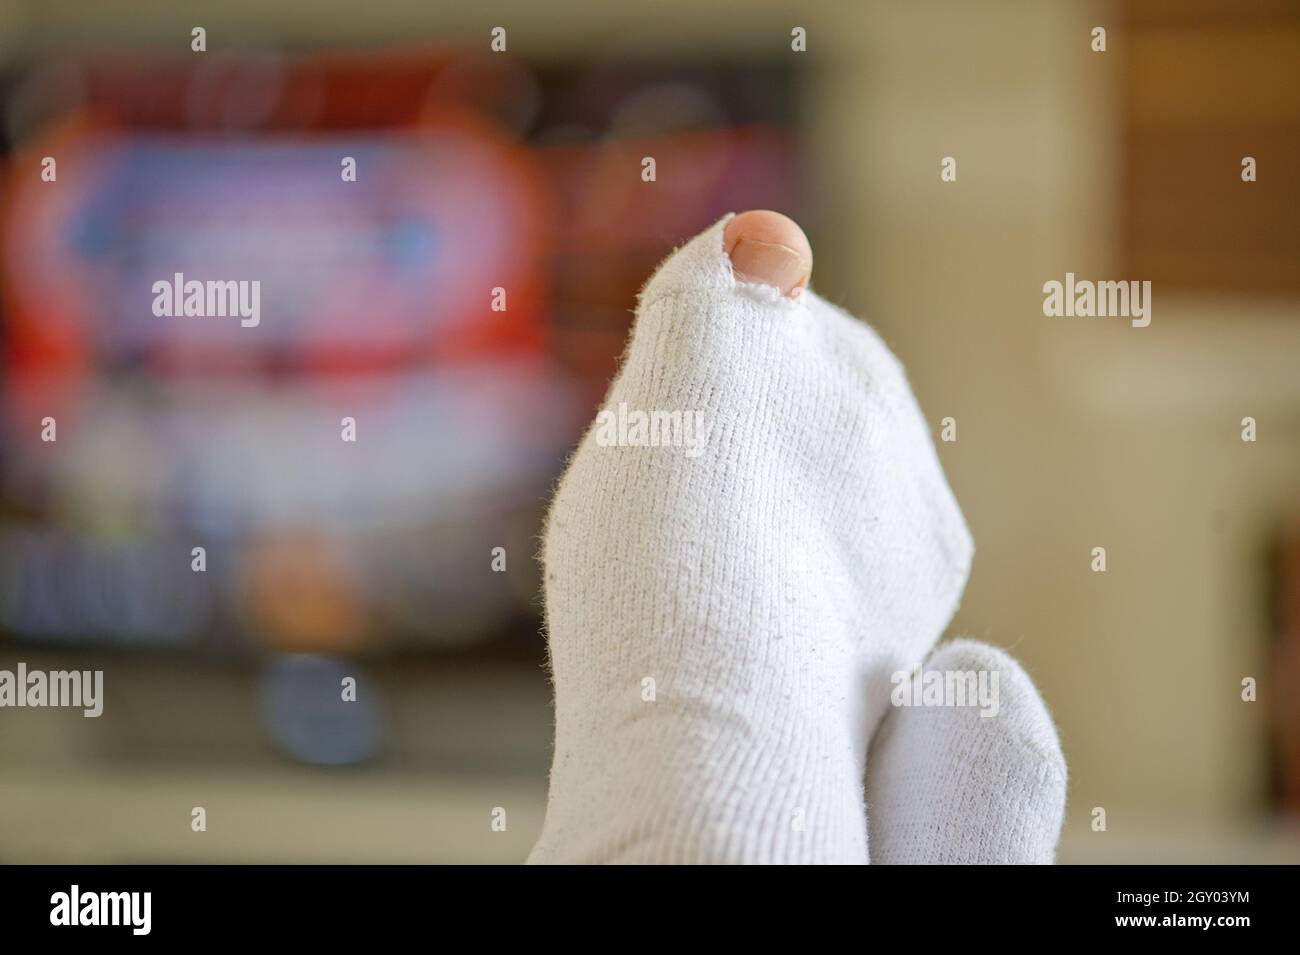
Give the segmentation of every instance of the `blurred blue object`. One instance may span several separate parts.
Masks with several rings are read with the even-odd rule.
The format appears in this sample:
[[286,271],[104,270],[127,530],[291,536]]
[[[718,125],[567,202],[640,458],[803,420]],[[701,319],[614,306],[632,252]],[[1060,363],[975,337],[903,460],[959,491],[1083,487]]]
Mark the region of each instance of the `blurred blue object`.
[[[276,657],[263,675],[260,691],[264,725],[278,746],[288,755],[302,762],[324,765],[341,765],[361,762],[373,756],[378,749],[381,733],[381,724],[371,688],[361,680],[355,667],[324,656],[297,654]],[[345,686],[345,680],[352,680],[351,686]]]

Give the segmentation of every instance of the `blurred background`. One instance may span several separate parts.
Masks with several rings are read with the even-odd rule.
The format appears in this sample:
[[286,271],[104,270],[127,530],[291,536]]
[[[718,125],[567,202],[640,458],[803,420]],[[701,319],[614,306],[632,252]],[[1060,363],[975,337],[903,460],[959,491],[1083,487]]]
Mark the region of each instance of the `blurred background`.
[[[85,720],[79,710],[0,709],[0,859],[11,862],[522,861],[541,825],[552,729],[534,554],[547,494],[616,368],[638,286],[670,248],[731,209],[778,208],[802,222],[817,252],[816,289],[873,322],[903,360],[931,425],[955,418],[958,440],[938,447],[978,545],[972,580],[952,630],[1009,648],[1034,676],[1058,721],[1072,776],[1061,861],[1300,861],[1300,68],[1300,8],[1294,2],[878,3],[661,2],[650,7],[563,1],[466,5],[393,0],[187,3],[0,1],[0,669],[104,669],[104,716]],[[1042,284],[1065,276],[1152,281],[1152,322],[1044,318]],[[178,272],[194,280],[260,279],[263,320],[155,318],[151,285]],[[342,417],[357,419],[357,443],[340,441]],[[1257,159],[1258,182],[1241,182],[1242,157]],[[357,703],[339,700],[346,676],[358,680]],[[57,442],[41,441],[43,417],[57,418]],[[807,53],[791,51],[792,28],[807,30]],[[190,831],[194,806],[207,810],[207,832]],[[939,180],[946,156],[957,159],[957,182]],[[642,157],[656,157],[656,181],[642,181]],[[493,808],[507,810],[506,832],[490,830]],[[1107,571],[1093,572],[1093,547],[1106,547]],[[1241,440],[1245,416],[1257,419],[1258,440]],[[206,53],[191,50],[193,28],[206,29]]]

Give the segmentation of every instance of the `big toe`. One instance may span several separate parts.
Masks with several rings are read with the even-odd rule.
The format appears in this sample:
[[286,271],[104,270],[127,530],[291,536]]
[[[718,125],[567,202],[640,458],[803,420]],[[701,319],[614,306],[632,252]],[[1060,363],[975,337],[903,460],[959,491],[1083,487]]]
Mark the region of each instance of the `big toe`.
[[731,260],[737,280],[776,287],[782,294],[792,298],[798,296],[809,282],[813,261],[811,246],[803,230],[790,217],[768,210],[753,210],[736,215],[724,228],[724,247]]
[[675,296],[735,292],[738,283],[768,286],[788,298],[797,297],[808,284],[812,266],[812,252],[806,236],[795,222],[779,213],[757,210],[725,217],[673,252],[659,267],[640,293],[639,304],[643,310],[663,299]]

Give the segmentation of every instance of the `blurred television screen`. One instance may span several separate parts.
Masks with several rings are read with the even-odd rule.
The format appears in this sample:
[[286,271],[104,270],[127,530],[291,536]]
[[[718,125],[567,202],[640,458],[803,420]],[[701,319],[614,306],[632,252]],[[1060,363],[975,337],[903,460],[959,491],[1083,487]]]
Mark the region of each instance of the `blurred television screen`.
[[[258,651],[324,652],[525,641],[539,653],[533,553],[545,498],[613,371],[639,282],[673,243],[733,208],[772,203],[798,213],[798,161],[789,127],[791,79],[780,69],[618,63],[577,70],[447,50],[297,56],[263,51],[193,60],[86,54],[10,77],[7,128],[17,137],[3,217],[5,455],[0,462],[0,626],[20,640]],[[504,574],[480,574],[468,553],[490,562],[498,546],[512,556]],[[27,171],[55,154],[57,189]],[[648,156],[666,175],[637,175]]]

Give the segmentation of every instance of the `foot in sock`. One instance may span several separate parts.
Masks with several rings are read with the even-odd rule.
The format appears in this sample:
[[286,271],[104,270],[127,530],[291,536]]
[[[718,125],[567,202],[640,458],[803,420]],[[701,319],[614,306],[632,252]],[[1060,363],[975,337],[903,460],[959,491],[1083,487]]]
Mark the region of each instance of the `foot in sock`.
[[[867,862],[867,829],[862,782],[867,743],[889,704],[890,674],[922,661],[952,616],[968,573],[972,544],[900,365],[871,329],[803,288],[812,259],[798,227],[770,213],[751,213],[718,223],[669,257],[642,292],[631,341],[596,426],[586,433],[562,478],[548,518],[543,551],[548,638],[556,699],[556,743],[545,826],[530,862]],[[675,441],[673,416],[701,427],[694,441]]]
[[1016,661],[1000,650],[966,639],[941,645],[922,666],[924,673],[997,674],[995,706],[983,711],[977,706],[892,707],[872,742],[866,781],[872,864],[952,864],[1051,863],[1054,858],[1066,801],[1066,768],[1052,720],[1032,681]]

